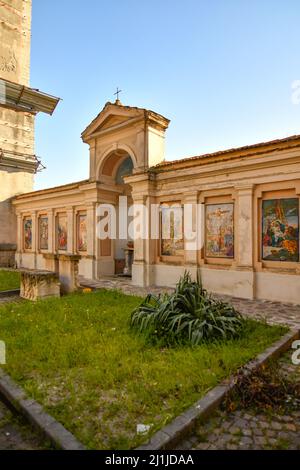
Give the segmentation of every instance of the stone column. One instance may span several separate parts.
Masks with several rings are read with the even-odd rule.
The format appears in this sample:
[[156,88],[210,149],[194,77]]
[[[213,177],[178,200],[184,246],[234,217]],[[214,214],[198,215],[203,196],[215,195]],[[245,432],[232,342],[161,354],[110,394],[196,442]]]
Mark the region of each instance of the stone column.
[[198,210],[198,191],[193,191],[193,192],[185,194],[182,202],[184,209],[184,263],[187,268],[191,273],[192,275],[196,277],[197,271],[198,251],[199,237],[200,237],[199,230],[199,216],[201,216]]
[[55,251],[55,217],[54,210],[52,209],[47,212],[48,216],[48,249],[49,253],[54,253]]
[[142,205],[144,213],[143,221],[145,238],[134,239],[134,259],[132,269],[132,284],[140,286],[148,286],[154,283],[155,272],[156,240],[151,240],[151,206],[155,201],[155,179],[149,174],[137,174],[125,178],[126,183],[130,184],[132,189],[132,200],[134,205]]
[[37,211],[34,211],[32,214],[32,251],[34,258],[34,269],[37,269],[37,263],[38,243],[38,220]]
[[78,279],[78,264],[81,257],[76,255],[67,255],[61,254],[58,255],[59,265],[59,278],[61,285],[61,289],[62,293],[69,293],[73,292],[77,290],[79,286]]
[[255,283],[254,268],[253,264],[254,260],[254,226],[255,226],[253,206],[254,194],[254,184],[247,184],[243,185],[235,186],[236,194],[235,225],[235,239],[236,261],[234,264],[236,269],[244,272],[239,274],[238,282],[239,284],[239,288],[238,297],[254,298],[255,292]]
[[[145,241],[141,238],[137,239],[135,235],[134,242],[134,258],[132,268],[132,284],[143,287],[147,285],[146,281],[145,270],[146,259],[145,246]],[[144,205],[146,201],[146,197],[142,196],[136,196],[132,195],[133,197],[133,205]]]
[[89,263],[89,270],[91,273],[91,278],[94,279],[96,278],[96,266],[95,262],[96,254],[96,203],[92,203],[87,206],[87,259]]
[[22,264],[22,260],[23,242],[23,228],[22,224],[23,220],[22,218],[22,214],[18,213],[17,216],[17,246],[16,261],[17,267],[20,267]]
[[55,210],[50,208],[47,212],[48,218],[48,253],[44,253],[43,255],[45,262],[45,266],[47,270],[57,273],[59,272],[58,254],[57,256],[56,251],[56,225]]
[[96,139],[94,139],[90,144],[90,180],[95,181],[96,179]]
[[38,236],[37,217],[37,211],[33,211],[31,216],[32,220],[32,252],[36,253],[38,248]]
[[145,286],[150,286],[155,284],[155,267],[157,251],[157,235],[159,240],[159,209],[153,205],[157,204],[156,203],[156,199],[152,195],[148,195],[144,200],[147,210],[147,237],[144,241],[143,247],[144,251],[144,261],[145,267],[144,282]]
[[23,246],[22,245],[23,232],[22,229],[22,215],[23,214],[19,213],[17,215],[17,250],[18,252],[22,251]]
[[74,254],[76,249],[76,245],[75,247],[76,241],[75,222],[75,218],[74,214],[75,212],[75,208],[73,207],[67,209],[67,229],[68,233],[67,248],[67,252],[71,254]]
[[91,203],[93,204],[87,206],[87,253],[90,257],[95,255],[95,248],[96,228],[95,203]]

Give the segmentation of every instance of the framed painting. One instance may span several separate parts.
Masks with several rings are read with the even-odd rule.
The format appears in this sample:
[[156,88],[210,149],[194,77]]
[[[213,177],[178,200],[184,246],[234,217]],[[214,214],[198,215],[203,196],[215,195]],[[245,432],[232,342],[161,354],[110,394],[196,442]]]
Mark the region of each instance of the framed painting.
[[58,216],[57,223],[57,246],[58,250],[62,250],[66,251],[67,249],[67,242],[68,238],[67,227],[67,215],[63,214],[59,214]]
[[48,250],[48,217],[47,217],[44,216],[39,218],[39,246],[41,250]]
[[299,198],[281,198],[262,201],[262,259],[269,261],[280,261],[299,262]]
[[77,230],[78,238],[78,251],[83,251],[83,252],[87,251],[87,218],[86,214],[78,214],[78,218],[77,220],[78,226]]
[[175,205],[173,206],[163,206],[160,208],[161,212],[161,231],[160,235],[161,239],[161,256],[183,256],[184,252],[183,225],[183,210],[182,206]]
[[31,250],[32,248],[32,219],[30,218],[25,218],[24,221],[24,249],[27,250]]
[[206,236],[205,251],[206,257],[217,258],[227,258],[231,259],[234,258],[234,203],[221,203],[219,204],[207,204],[205,217],[206,223]]

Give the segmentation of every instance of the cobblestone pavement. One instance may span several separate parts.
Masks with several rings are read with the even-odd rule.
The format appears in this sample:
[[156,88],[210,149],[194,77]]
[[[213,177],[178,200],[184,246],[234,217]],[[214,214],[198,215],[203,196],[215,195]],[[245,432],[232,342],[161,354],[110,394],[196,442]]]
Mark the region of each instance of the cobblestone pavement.
[[50,447],[37,435],[33,432],[29,426],[19,419],[15,417],[0,400],[0,450],[36,450],[49,449]]
[[[263,319],[270,323],[283,324],[287,325],[292,328],[300,328],[300,305],[287,304],[283,303],[259,300],[250,300],[237,298],[226,296],[215,295],[215,297],[225,300],[233,304],[234,307],[243,314],[254,318]],[[160,292],[172,292],[173,288],[163,287],[149,287],[145,288],[131,285],[131,278],[125,277],[111,276],[98,281],[81,278],[80,282],[82,286],[88,286],[94,288],[118,289],[128,294],[144,296],[150,292],[157,294]]]
[[300,305],[260,300],[255,300],[241,299],[228,296],[215,296],[229,302],[241,313],[254,318],[266,320],[269,323],[280,324],[284,324],[292,328],[300,328]]
[[144,296],[150,293],[157,294],[163,292],[167,292],[171,293],[175,290],[173,288],[165,287],[161,287],[153,286],[144,288],[142,287],[132,285],[131,279],[130,277],[113,276],[107,277],[100,280],[91,280],[79,277],[79,281],[82,287],[90,287],[95,289],[99,289],[103,288],[108,289],[116,289],[120,290],[126,294],[136,295],[140,296]]
[[[277,414],[269,412],[259,412],[254,409],[249,409],[245,410],[237,410],[231,413],[223,411],[219,411],[206,422],[197,426],[195,432],[185,440],[180,443],[177,448],[179,450],[248,450],[252,449],[259,450],[265,450],[269,449],[282,450],[288,449],[293,450],[300,450],[300,410],[291,412],[288,414]],[[284,373],[294,380],[300,381],[300,365],[294,366],[291,362],[291,351],[279,360],[279,366]]]

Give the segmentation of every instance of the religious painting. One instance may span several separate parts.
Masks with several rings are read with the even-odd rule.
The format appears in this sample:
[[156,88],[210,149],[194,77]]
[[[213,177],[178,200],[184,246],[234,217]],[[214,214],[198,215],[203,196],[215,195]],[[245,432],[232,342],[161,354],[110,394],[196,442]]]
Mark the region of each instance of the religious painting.
[[161,256],[183,256],[184,252],[183,225],[183,210],[182,206],[176,205],[171,206],[161,206]]
[[41,250],[48,250],[48,217],[44,217],[44,216],[39,218],[39,246]]
[[222,203],[218,204],[206,204],[206,257],[227,258],[234,258],[234,203]]
[[65,214],[61,214],[58,216],[57,231],[57,240],[58,250],[67,250],[67,240],[68,236],[67,229],[67,217]]
[[25,218],[24,221],[24,249],[27,250],[31,250],[32,248],[32,219],[30,218]]
[[282,198],[280,199],[264,200],[262,203],[262,259],[270,261],[282,261],[299,262],[299,198]]
[[87,218],[86,214],[79,214],[78,217],[77,221],[78,225],[78,251],[87,251]]

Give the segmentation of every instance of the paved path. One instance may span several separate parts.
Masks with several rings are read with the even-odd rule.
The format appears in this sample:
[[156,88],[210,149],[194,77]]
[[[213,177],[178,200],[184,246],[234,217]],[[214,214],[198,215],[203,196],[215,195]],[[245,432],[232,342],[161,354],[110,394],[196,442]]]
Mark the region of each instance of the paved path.
[[[249,449],[262,450],[270,449],[283,450],[287,449],[294,450],[300,450],[300,410],[292,412],[288,414],[277,414],[273,412],[257,412],[257,410],[251,408],[246,410],[238,410],[232,413],[219,411],[212,417],[204,423],[198,425],[194,433],[178,445],[177,450],[190,450],[194,449],[205,450],[251,450]],[[278,364],[283,373],[287,375],[295,381],[300,382],[300,365],[296,366],[291,363],[291,352],[288,352],[280,359]]]
[[[215,297],[220,298],[228,302],[232,303],[235,308],[243,314],[255,318],[265,319],[269,323],[285,324],[292,328],[300,328],[300,305],[286,304],[275,302],[259,300],[251,300],[236,298],[228,296],[215,295]],[[82,286],[87,286],[97,289],[101,288],[110,289],[118,289],[127,294],[144,296],[151,292],[157,294],[160,292],[172,292],[174,289],[166,287],[149,287],[145,288],[131,285],[131,278],[124,277],[112,276],[97,281],[80,278],[80,282]]]
[[228,302],[232,303],[235,308],[241,313],[254,318],[263,319],[269,323],[278,324],[284,324],[292,328],[300,328],[300,305],[296,305],[285,303],[275,302],[260,300],[252,300],[242,299],[226,296],[217,296]]
[[160,287],[154,286],[142,288],[142,287],[132,285],[131,278],[129,277],[112,276],[108,276],[100,280],[92,280],[81,277],[79,277],[79,281],[82,287],[90,287],[94,289],[102,289],[100,288],[109,289],[116,289],[120,290],[126,294],[133,295],[144,296],[150,293],[157,294],[163,292],[172,292],[175,290],[173,288],[165,287]]
[[40,450],[49,448],[38,435],[33,432],[29,426],[20,419],[16,418],[0,400],[0,450]]

